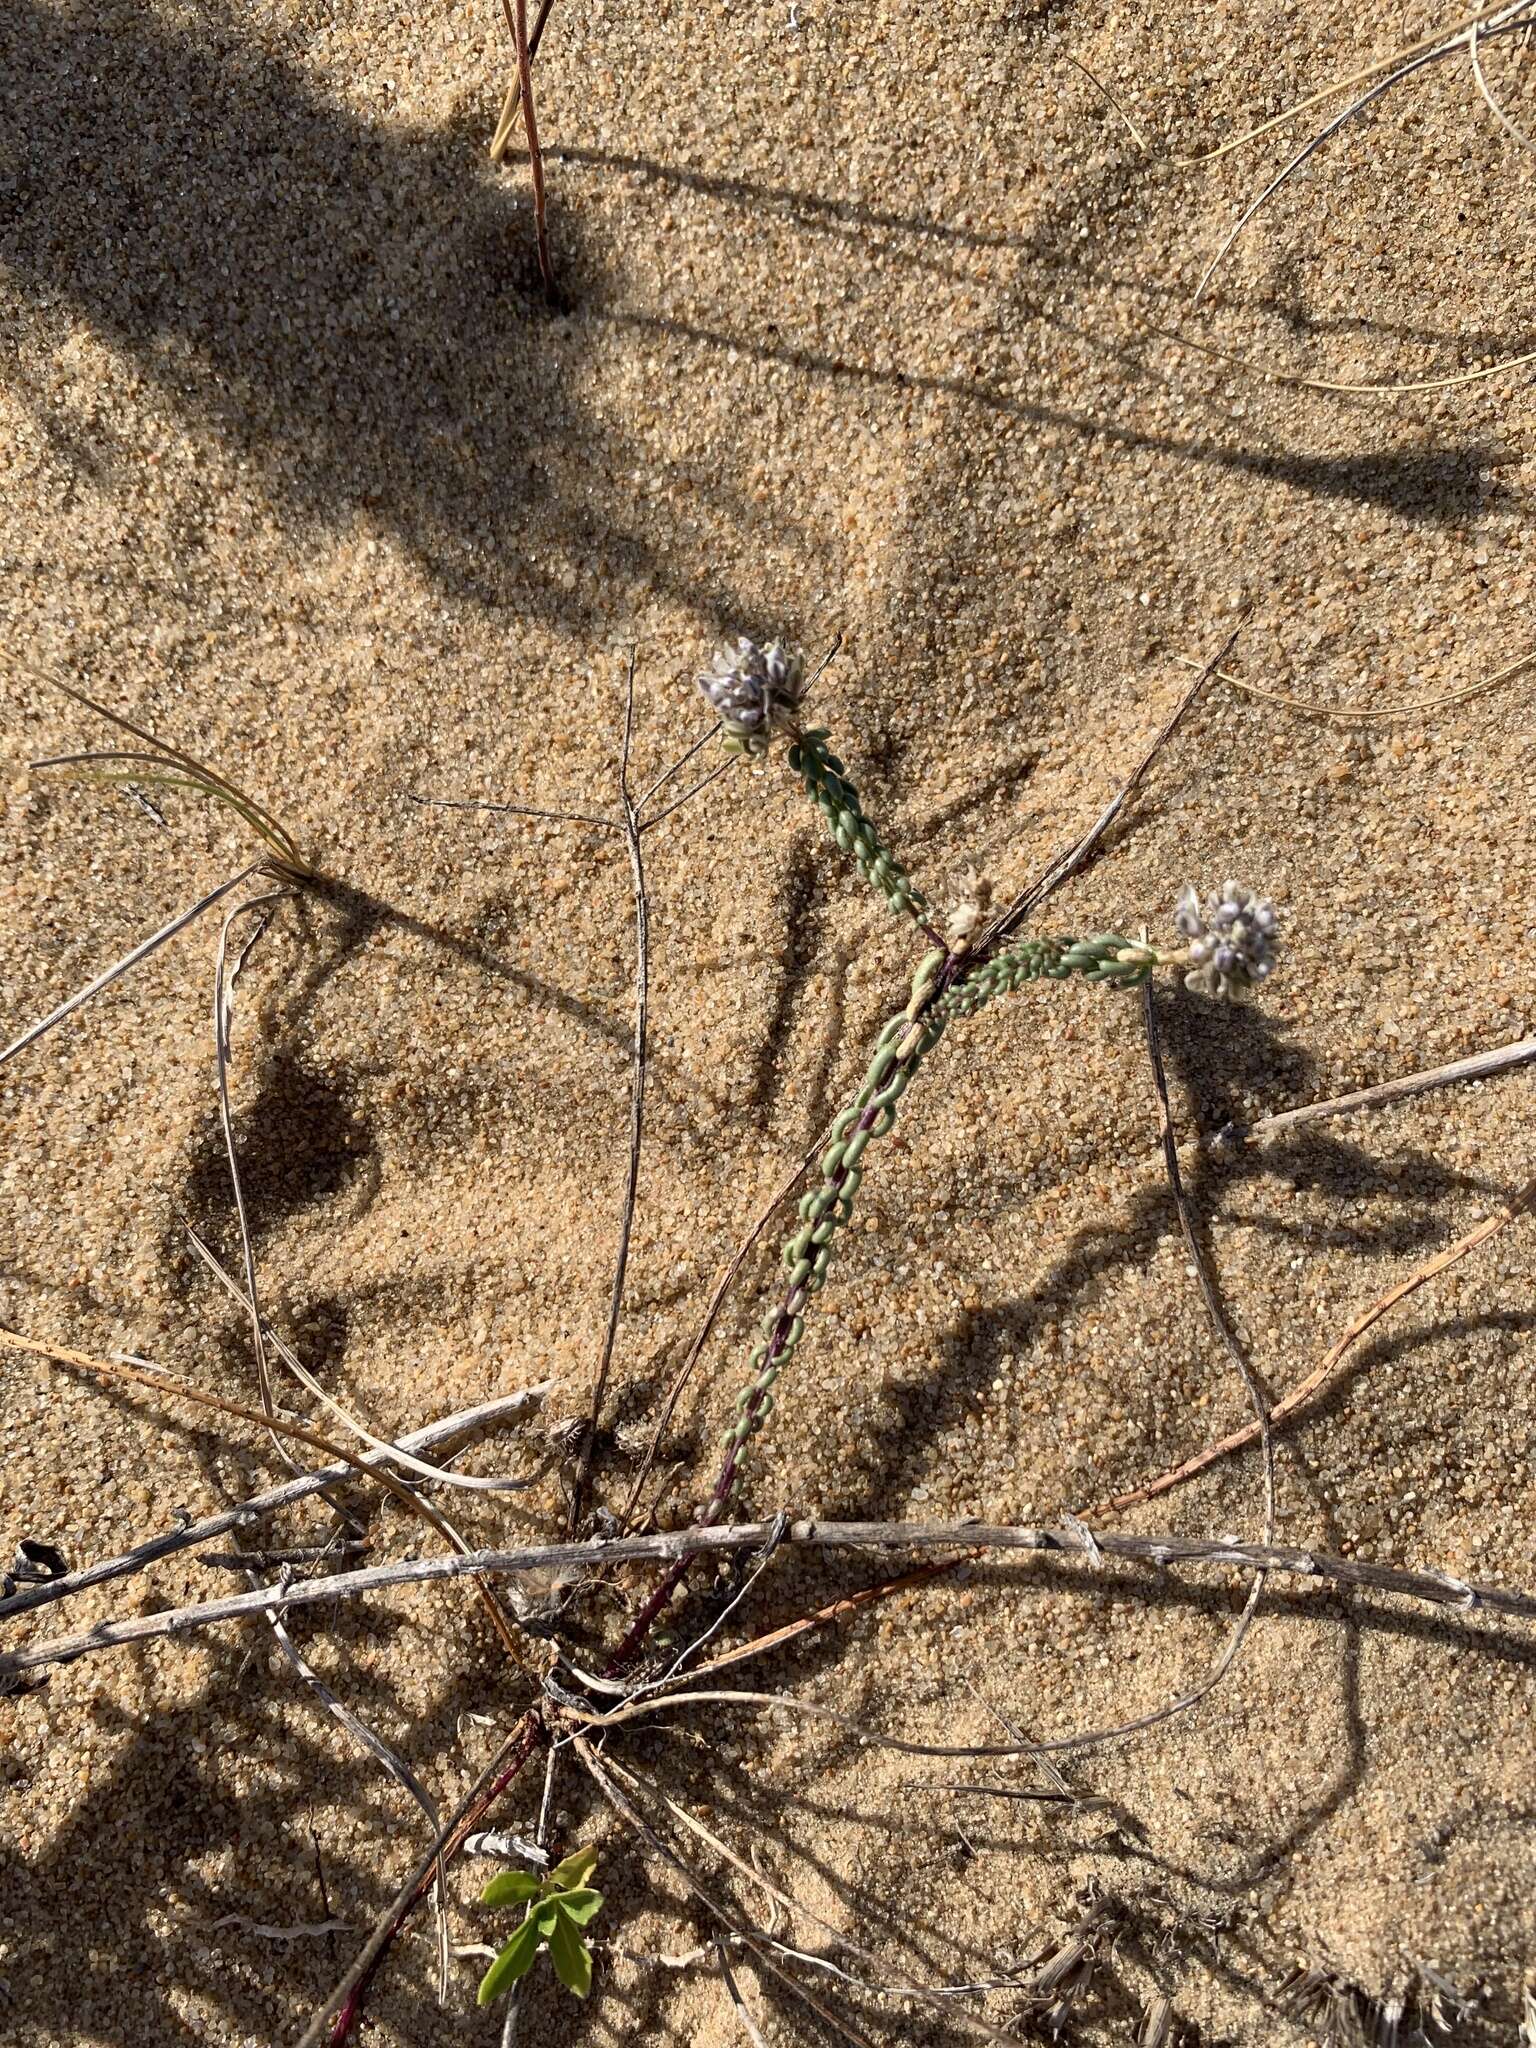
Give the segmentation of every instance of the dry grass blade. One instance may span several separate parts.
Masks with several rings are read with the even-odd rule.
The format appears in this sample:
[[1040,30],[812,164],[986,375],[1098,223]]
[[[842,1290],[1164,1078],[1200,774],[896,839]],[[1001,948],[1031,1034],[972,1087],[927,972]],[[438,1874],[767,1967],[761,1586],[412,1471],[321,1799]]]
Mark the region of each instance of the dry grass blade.
[[1192,157],[1175,160],[1188,167],[1207,164],[1248,145],[1334,97],[1426,51],[1448,51],[1459,39],[1504,17],[1519,16],[1524,10],[1525,0],[1511,6],[1510,0],[1498,0],[1498,4],[1465,17],[1450,28],[1441,28],[1319,88],[1276,115],[1211,150]]
[[[369,1446],[374,1454],[428,1482],[461,1491],[496,1493],[523,1491],[536,1483],[549,1462],[547,1453],[534,1472],[522,1478],[462,1474],[415,1456],[408,1440],[394,1441],[378,1437],[357,1415],[332,1397],[269,1323],[264,1323],[265,1343],[295,1377],[341,1424]],[[187,1238],[209,1271],[240,1305],[250,1312],[250,1299],[200,1234],[184,1221]]]
[[[238,814],[266,844],[272,864],[290,880],[312,879],[315,869],[299,852],[294,839],[270,811],[215,769],[48,672],[28,667],[25,674],[66,696],[146,745],[148,754],[116,752],[60,757],[34,764],[39,767],[64,763],[75,765],[122,760],[158,765],[159,774],[114,776],[105,778],[193,787]],[[179,776],[163,773],[168,765],[182,772]]]
[[157,950],[225,897],[249,881],[258,871],[261,864],[256,863],[220,885],[183,911],[44,1017],[27,1028],[0,1052],[0,1066],[18,1055]]
[[[0,1348],[45,1359],[111,1382],[129,1383],[239,1419],[319,1451],[381,1487],[416,1517],[425,1522],[462,1555],[467,1546],[436,1508],[400,1483],[377,1464],[370,1465],[320,1433],[278,1415],[267,1414],[190,1385],[138,1358],[103,1360],[64,1346],[48,1344],[0,1327]],[[478,1594],[509,1656],[521,1667],[523,1660],[514,1626],[491,1591],[477,1580]]]
[[[1332,1379],[1357,1341],[1400,1302],[1487,1242],[1536,1203],[1535,1178],[1519,1189],[1497,1212],[1390,1288],[1357,1317],[1311,1372],[1289,1389],[1268,1413],[1271,1428],[1296,1412]],[[1118,1512],[1160,1496],[1193,1477],[1217,1461],[1251,1445],[1259,1435],[1259,1424],[1248,1424],[1141,1486],[1098,1502],[1091,1513]]]
[[1069,64],[1083,75],[1113,110],[1130,134],[1137,147],[1144,153],[1150,153],[1150,145],[1120,101],[1086,64],[1070,52],[1062,52]]
[[1521,352],[1475,369],[1406,381],[1344,382],[1302,375],[1275,364],[1237,354],[1174,329],[1153,324],[1146,331],[1157,338],[1216,360],[1250,375],[1298,389],[1353,396],[1400,396],[1455,388],[1483,381],[1536,361],[1536,350]]
[[[1512,660],[1493,675],[1430,698],[1377,707],[1332,706],[1295,697],[1252,682],[1222,668],[1215,671],[1216,678],[1247,695],[1311,716],[1355,722],[1369,722],[1411,716],[1470,701],[1486,694],[1536,665],[1536,648]],[[1197,667],[1192,657],[1176,656],[1185,667]]]
[[[420,1808],[435,1837],[441,1832],[441,1821],[434,1801],[404,1759],[345,1703],[307,1661],[293,1641],[279,1613],[269,1612],[268,1620],[280,1651],[302,1684],[364,1751],[373,1757]],[[439,1860],[434,1896],[439,1966],[439,2004],[446,2001],[449,1960],[449,1932],[446,1899],[446,1872]],[[252,1569],[247,1574],[254,1588],[260,1590],[258,1574]]]
[[[369,1446],[376,1455],[430,1483],[466,1492],[504,1493],[522,1491],[537,1483],[549,1460],[547,1452],[534,1473],[516,1478],[462,1474],[415,1456],[408,1440],[401,1442],[380,1438],[354,1413],[331,1396],[270,1323],[263,1323],[266,1344],[300,1383],[345,1427]],[[249,1314],[250,1299],[201,1235],[187,1222],[182,1223],[191,1245],[213,1276]]]
[[521,816],[549,822],[581,823],[608,831],[620,829],[614,820],[583,812],[549,809],[507,802],[477,799],[453,799],[420,795],[413,792],[404,792],[406,800],[421,807],[486,812]]
[[1215,273],[1250,224],[1268,203],[1334,135],[1382,96],[1409,77],[1449,53],[1446,48],[1435,48],[1399,66],[1353,101],[1304,144],[1244,208],[1203,270],[1192,297],[1198,304]]
[[736,766],[736,761],[731,759],[720,763],[697,780],[682,794],[669,803],[660,811],[645,820],[640,827],[641,833],[648,832],[669,818],[722,776]]
[[[616,1777],[635,1792],[645,1791],[665,1805],[669,1813],[741,1876],[791,1915],[807,1919],[829,1936],[834,1946],[879,1971],[885,1967],[880,1957],[823,1916],[789,1894],[733,1849],[700,1818],[664,1791],[609,1756],[606,1761]],[[793,1947],[773,1935],[762,1937],[774,1950],[832,1974],[870,1996],[916,2000],[943,2010],[956,2025],[967,2027],[988,2039],[1012,2041],[988,2023],[954,2011],[947,2002],[957,1996],[996,1987],[947,1983],[919,1985],[865,1982],[823,1957]]]
[[[841,2015],[834,2012],[776,1960],[764,1935],[744,1922],[712,1896],[682,1858],[655,1831],[625,1795],[591,1745],[579,1736],[573,1738],[573,1750],[605,1800],[663,1862],[673,1869],[714,1919],[741,1942],[763,1967],[855,2048],[872,2047]],[[1022,2043],[1014,2043],[1012,2048],[1024,2048]]]

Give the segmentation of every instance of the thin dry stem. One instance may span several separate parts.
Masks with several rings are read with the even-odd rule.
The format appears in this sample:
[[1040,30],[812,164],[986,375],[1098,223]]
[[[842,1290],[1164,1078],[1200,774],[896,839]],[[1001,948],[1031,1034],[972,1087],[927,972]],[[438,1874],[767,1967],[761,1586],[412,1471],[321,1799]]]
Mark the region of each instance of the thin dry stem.
[[[1536,1595],[1470,1581],[1437,1569],[1411,1571],[1284,1546],[1202,1538],[1090,1530],[1074,1518],[1061,1526],[991,1525],[968,1521],[938,1524],[793,1521],[782,1532],[783,1543],[825,1550],[957,1549],[971,1559],[992,1550],[1044,1553],[1098,1571],[1108,1557],[1159,1569],[1212,1566],[1245,1574],[1275,1572],[1361,1588],[1442,1606],[1536,1619]],[[0,1656],[0,1679],[15,1680],[27,1672],[127,1645],[183,1635],[260,1614],[329,1604],[407,1585],[534,1572],[596,1570],[627,1562],[672,1562],[760,1547],[775,1530],[775,1523],[694,1527],[647,1536],[409,1558],[253,1595],[240,1595],[110,1622]],[[1200,1685],[1138,1718],[1101,1731],[975,1753],[1030,1754],[1090,1747],[1155,1725],[1206,1696],[1229,1667],[1236,1650],[1236,1637]],[[671,1693],[635,1705],[650,1710],[684,1696]],[[692,1684],[735,1658],[729,1656],[689,1677]]]
[[[1490,1240],[1536,1202],[1536,1179],[1527,1182],[1494,1214],[1390,1288],[1357,1317],[1311,1372],[1298,1382],[1269,1411],[1270,1428],[1291,1416],[1336,1375],[1354,1345],[1393,1307]],[[1244,1426],[1141,1486],[1099,1501],[1089,1513],[1119,1512],[1165,1494],[1219,1460],[1253,1444],[1260,1432],[1258,1423]]]
[[1216,1146],[1256,1144],[1319,1119],[1383,1107],[1444,1086],[1486,1079],[1536,1060],[1536,1037],[1527,1037],[1495,1050],[1470,1056],[1454,1062],[1264,1117],[1249,1127],[1232,1123],[1217,1133],[1212,1141]]
[[187,910],[183,911],[44,1017],[25,1030],[0,1052],[0,1066],[15,1057],[157,950],[229,894],[247,882],[259,871],[262,864],[258,862],[248,867],[201,898]]
[[[190,1385],[139,1358],[103,1360],[63,1346],[48,1344],[0,1327],[0,1348],[34,1356],[113,1382],[141,1385],[160,1395],[183,1400],[247,1422],[317,1450],[377,1484],[463,1554],[463,1541],[434,1506],[407,1488],[378,1464],[369,1465],[327,1437],[274,1413],[269,1415]],[[510,1658],[521,1667],[523,1659],[515,1629],[495,1595],[477,1580],[477,1592]]]
[[635,999],[630,1081],[629,1145],[609,1313],[583,1435],[572,1481],[569,1527],[572,1534],[580,1526],[596,1436],[619,1329],[635,1211],[644,1127],[648,1037],[649,981],[649,904],[636,808],[630,793],[629,772],[634,716],[635,651],[629,656],[623,737],[618,779],[621,819],[631,867],[635,922]]
[[1209,678],[1215,675],[1235,644],[1247,612],[1182,696],[1135,767],[1088,829],[1054,858],[1042,874],[995,920],[972,951],[980,959],[1014,933],[1052,895],[1086,867],[1103,838],[1147,776],[1156,759],[1191,710]]
[[45,1582],[23,1586],[0,1601],[0,1619],[53,1604],[95,1586],[138,1573],[159,1560],[208,1543],[346,1480],[361,1466],[367,1469],[382,1456],[431,1448],[508,1417],[545,1398],[552,1383],[546,1382],[451,1415],[406,1436],[388,1450],[309,1471],[275,1488],[205,1518],[168,1530],[127,1552]]
[[[1247,695],[1311,716],[1355,722],[1370,722],[1412,716],[1479,698],[1536,665],[1536,649],[1531,649],[1514,659],[1490,677],[1432,697],[1384,706],[1333,706],[1280,693],[1223,669],[1214,671],[1217,678]],[[1188,668],[1198,666],[1191,658],[1182,655],[1175,657]]]

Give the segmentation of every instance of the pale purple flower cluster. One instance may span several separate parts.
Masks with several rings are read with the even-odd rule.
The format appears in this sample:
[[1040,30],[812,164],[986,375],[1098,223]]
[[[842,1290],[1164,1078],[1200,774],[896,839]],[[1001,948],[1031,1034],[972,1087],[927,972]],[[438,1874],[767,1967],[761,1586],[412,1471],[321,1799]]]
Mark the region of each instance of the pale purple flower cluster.
[[1272,902],[1230,879],[1202,902],[1192,884],[1186,884],[1178,896],[1173,919],[1175,928],[1188,943],[1189,972],[1185,975],[1186,987],[1217,999],[1228,999],[1266,979],[1272,971],[1279,918]]
[[709,669],[697,677],[698,687],[724,727],[728,742],[751,755],[764,753],[774,730],[791,727],[806,672],[802,653],[776,640],[764,646],[744,637],[715,653]]

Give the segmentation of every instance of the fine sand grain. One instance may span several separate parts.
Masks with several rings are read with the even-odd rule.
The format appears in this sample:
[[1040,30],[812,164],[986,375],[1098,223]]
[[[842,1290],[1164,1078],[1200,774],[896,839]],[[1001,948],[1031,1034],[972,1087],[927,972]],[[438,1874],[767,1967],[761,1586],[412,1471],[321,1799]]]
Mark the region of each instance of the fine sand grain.
[[[1435,378],[1522,351],[1536,332],[1529,158],[1503,137],[1460,59],[1390,96],[1275,199],[1192,310],[1193,283],[1285,136],[1195,170],[1176,163],[1388,47],[1399,26],[1291,0],[1194,9],[603,0],[556,9],[536,72],[560,302],[538,294],[525,157],[486,161],[511,59],[499,11],[334,1],[12,0],[0,12],[0,610],[6,651],[0,1041],[254,856],[231,817],[172,791],[145,808],[26,765],[114,739],[31,672],[44,667],[196,752],[271,805],[334,887],[282,903],[237,985],[230,1085],[266,1313],[330,1392],[389,1434],[544,1378],[551,1402],[465,1456],[466,1470],[545,1473],[516,1496],[433,1495],[475,1543],[565,1533],[569,1448],[602,1349],[627,1148],[634,911],[623,839],[587,824],[414,806],[413,792],[615,815],[626,658],[636,648],[635,788],[705,730],[690,675],[727,633],[843,643],[813,700],[875,819],[943,910],[978,867],[1006,901],[1092,819],[1245,609],[1233,670],[1306,701],[1383,711],[1493,676],[1533,638],[1530,373],[1410,397],[1337,396],[1254,377],[1167,336],[1341,383]],[[1531,1627],[1294,1587],[1267,1590],[1237,1666],[1209,1700],[1150,1734],[1061,1762],[1077,1809],[953,1791],[1049,1784],[1028,1762],[945,1764],[864,1748],[836,1727],[738,1708],[678,1714],[613,1746],[796,1899],[780,1937],[830,1955],[817,1913],[876,1950],[891,1985],[1025,1974],[1099,1886],[1125,1909],[1124,1934],[1072,2011],[1075,2039],[1125,2043],[1158,1992],[1209,2042],[1304,2041],[1278,1987],[1300,1965],[1381,1998],[1428,1966],[1478,2004],[1456,2041],[1511,2043],[1536,1936]],[[1028,990],[950,1032],[906,1098],[748,1471],[745,1508],[855,1517],[1057,1518],[1173,1465],[1251,1413],[1203,1313],[1165,1182],[1137,999],[1076,984]],[[0,2033],[26,2048],[294,2041],[427,1839],[421,1812],[299,1684],[264,1628],[88,1658],[0,1709]],[[1178,884],[1240,874],[1284,907],[1284,959],[1261,999],[1233,1010],[1165,992],[1159,1014],[1185,1138],[1536,1033],[1536,683],[1526,674],[1481,697],[1392,720],[1321,719],[1212,683],[1092,867],[1051,903],[1042,928],[1163,930]],[[735,768],[645,838],[652,950],[647,1121],[624,1310],[590,1493],[617,1511],[718,1272],[772,1191],[857,1084],[920,950],[843,864],[779,757]],[[97,1355],[131,1350],[236,1401],[258,1400],[247,1319],[194,1254],[184,1222],[239,1265],[210,1028],[216,914],[0,1072],[0,1321]],[[1277,1444],[1280,1540],[1533,1588],[1533,1224],[1527,1218],[1393,1312]],[[1183,1159],[1222,1298],[1268,1389],[1300,1379],[1363,1308],[1536,1173],[1536,1067]],[[976,1565],[748,1671],[920,1742],[1056,1737],[1144,1713],[1197,1681],[1225,1644],[1245,1588],[1218,1574],[1071,1573],[1039,1563]],[[0,1358],[0,1550],[27,1535],[84,1564],[278,1480],[277,1453],[251,1426],[8,1354]],[[450,1808],[532,1694],[461,1585],[294,1620],[303,1654]],[[528,2042],[745,2040],[714,1959],[673,1970],[710,1924],[565,1766],[553,1795],[562,1840],[602,1843],[599,1975],[587,2008],[530,1979]],[[667,1522],[704,1493],[776,1262],[776,1227],[748,1262],[661,1449]],[[461,1960],[440,2013],[423,1915],[368,2002],[377,2048],[497,2041]],[[190,1554],[6,1629],[6,1642],[245,1586]],[[1259,1534],[1262,1470],[1250,1451],[1125,1519],[1132,1528]],[[721,1638],[740,1641],[878,1576],[880,1563],[779,1557]],[[940,2016],[815,1979],[870,2039],[959,2041]],[[831,2038],[745,1957],[736,1981],[770,2041]],[[568,1621],[595,1655],[648,1582],[640,1572],[588,1593]],[[456,1941],[511,1931],[471,1906],[488,1864],[453,1872]],[[437,1541],[387,1500],[371,1522],[375,1559]],[[702,1867],[763,1925],[775,1909],[695,1840]],[[273,1543],[320,1543],[334,1524],[313,1502],[273,1527]],[[1027,2032],[1025,1999],[1007,1991],[967,2008]],[[1518,109],[1523,59],[1505,45],[1485,60]],[[532,1827],[537,1769],[498,1816]]]

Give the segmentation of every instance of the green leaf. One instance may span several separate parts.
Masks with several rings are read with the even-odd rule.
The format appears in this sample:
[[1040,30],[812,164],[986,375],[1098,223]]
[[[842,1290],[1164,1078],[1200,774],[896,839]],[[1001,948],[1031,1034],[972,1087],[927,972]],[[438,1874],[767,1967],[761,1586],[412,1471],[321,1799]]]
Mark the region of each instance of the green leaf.
[[590,1951],[563,1913],[555,1913],[555,1931],[549,1936],[549,1955],[561,1984],[580,1998],[585,1999],[590,1989],[592,1976],[592,1960]]
[[503,1948],[482,1979],[477,1994],[477,2003],[481,2006],[487,2005],[524,1975],[532,1965],[538,1950],[540,1935],[534,1919],[527,1918]]
[[550,1901],[544,1901],[532,1910],[530,1917],[537,1928],[540,1938],[547,1940],[551,1938],[560,1918],[557,1908]]
[[544,1882],[547,1893],[573,1889],[585,1886],[598,1860],[598,1849],[594,1846],[587,1846],[574,1852],[550,1872]]
[[500,1873],[488,1883],[480,1895],[479,1904],[494,1907],[525,1903],[537,1895],[541,1889],[540,1880],[529,1873],[518,1871]]
[[562,1914],[578,1927],[584,1926],[590,1922],[602,1905],[604,1896],[599,1892],[586,1887],[554,1895],[550,1902],[558,1908]]

